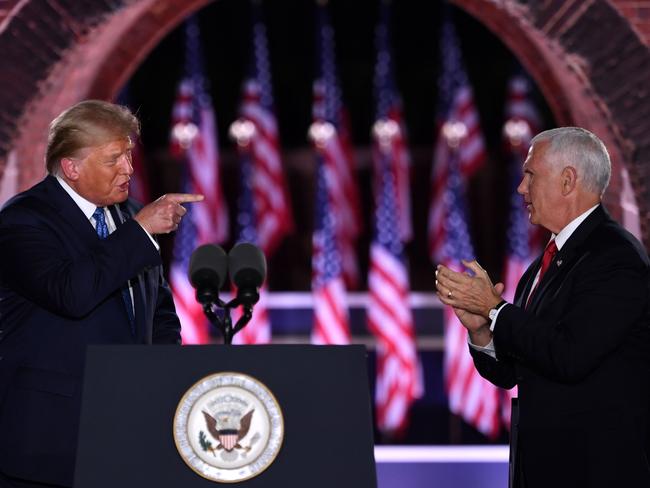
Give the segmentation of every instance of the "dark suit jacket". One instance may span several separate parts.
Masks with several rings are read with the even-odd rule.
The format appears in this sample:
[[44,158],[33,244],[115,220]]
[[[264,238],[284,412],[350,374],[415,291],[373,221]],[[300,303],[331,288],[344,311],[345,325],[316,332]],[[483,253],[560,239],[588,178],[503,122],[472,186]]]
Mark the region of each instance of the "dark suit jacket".
[[[48,176],[40,183],[9,201],[0,213],[0,471],[12,477],[68,486],[72,484],[81,400],[81,389],[86,345],[91,344],[180,343],[180,327],[169,289],[163,278],[160,255],[140,225],[129,217],[137,210],[132,201],[111,208],[117,228],[106,240],[100,240],[88,219],[53,177]],[[131,331],[120,289],[131,279],[136,317],[135,336]]]
[[480,374],[498,386],[506,388],[519,387],[519,422],[518,457],[528,487],[650,487],[650,469],[644,447],[647,429],[650,380],[649,261],[646,253],[637,240],[611,219],[600,205],[576,230],[557,254],[526,309],[524,305],[540,263],[540,258],[526,271],[517,288],[514,305],[507,305],[501,310],[494,329],[494,343],[498,361],[471,348],[475,364]]

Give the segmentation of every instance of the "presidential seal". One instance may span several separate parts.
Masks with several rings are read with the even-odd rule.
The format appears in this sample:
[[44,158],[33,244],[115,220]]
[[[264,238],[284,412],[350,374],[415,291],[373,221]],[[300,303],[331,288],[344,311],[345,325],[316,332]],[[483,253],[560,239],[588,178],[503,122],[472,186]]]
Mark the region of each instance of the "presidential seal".
[[275,459],[282,445],[284,430],[283,418],[278,402],[270,391],[255,378],[237,372],[224,372],[205,377],[191,387],[179,402],[174,419],[173,431],[176,447],[184,462],[199,475],[213,481],[225,483],[235,483],[255,477],[265,470]]

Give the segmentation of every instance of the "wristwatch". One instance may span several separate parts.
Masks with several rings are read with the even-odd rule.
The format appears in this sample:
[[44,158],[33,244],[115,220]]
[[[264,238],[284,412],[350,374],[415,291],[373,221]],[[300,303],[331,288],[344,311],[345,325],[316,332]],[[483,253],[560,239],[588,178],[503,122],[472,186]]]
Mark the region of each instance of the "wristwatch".
[[494,308],[490,309],[488,313],[488,317],[490,321],[494,321],[500,308],[507,303],[505,300],[503,300],[497,304]]

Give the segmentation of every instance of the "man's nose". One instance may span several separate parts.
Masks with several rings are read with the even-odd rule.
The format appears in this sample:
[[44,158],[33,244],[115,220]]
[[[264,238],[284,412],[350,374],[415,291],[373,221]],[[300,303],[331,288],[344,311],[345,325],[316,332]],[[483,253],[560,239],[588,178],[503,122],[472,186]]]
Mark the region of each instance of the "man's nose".
[[123,169],[124,173],[128,174],[129,175],[133,174],[134,171],[131,159],[128,155],[124,155],[123,157],[122,155],[122,162],[121,162]]
[[524,176],[521,181],[517,188],[517,192],[521,195],[523,195],[527,193],[527,190],[526,177]]

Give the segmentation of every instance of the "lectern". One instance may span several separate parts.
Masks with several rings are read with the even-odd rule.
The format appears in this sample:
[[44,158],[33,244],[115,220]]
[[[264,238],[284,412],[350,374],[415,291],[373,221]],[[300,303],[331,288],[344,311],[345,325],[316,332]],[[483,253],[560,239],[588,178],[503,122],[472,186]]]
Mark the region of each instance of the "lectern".
[[[94,346],[88,347],[75,481],[75,488],[173,488],[213,488],[226,482],[231,486],[251,487],[376,488],[371,411],[366,364],[366,352],[364,346],[309,346],[299,345],[231,346]],[[254,456],[264,437],[264,427],[258,427],[261,433],[251,434],[264,401],[277,404],[280,413],[268,425],[275,425],[276,449],[267,466],[243,480],[215,480],[201,473],[202,459],[237,459],[248,463],[246,456]],[[256,393],[266,391],[266,398],[250,407],[228,388],[247,388]],[[223,382],[227,392],[210,399],[204,395]],[[192,444],[200,456],[182,457],[180,451],[190,449]],[[182,438],[187,432],[190,440],[183,446]],[[198,412],[191,421],[191,407]],[[277,429],[281,429],[281,437],[277,439]],[[249,378],[255,386],[247,386]]]

